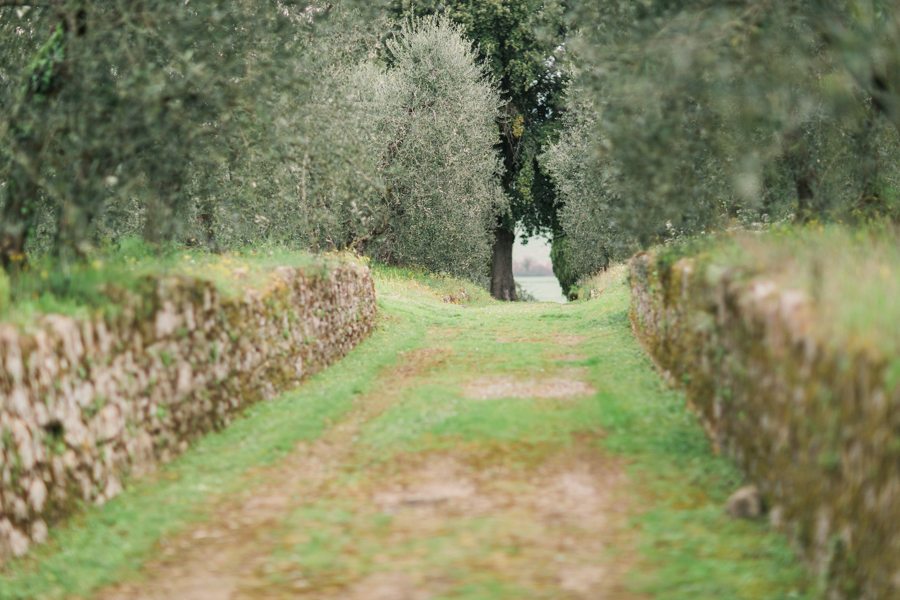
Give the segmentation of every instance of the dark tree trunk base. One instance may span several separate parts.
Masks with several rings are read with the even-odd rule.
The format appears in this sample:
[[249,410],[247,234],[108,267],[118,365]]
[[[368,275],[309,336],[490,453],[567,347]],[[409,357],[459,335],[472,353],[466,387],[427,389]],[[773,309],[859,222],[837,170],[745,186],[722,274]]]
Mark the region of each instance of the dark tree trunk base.
[[501,225],[495,231],[495,239],[493,247],[492,262],[491,295],[498,300],[511,301],[517,301],[516,288],[513,273],[512,253],[515,240],[515,233],[506,229]]
[[36,220],[35,204],[38,193],[38,189],[26,172],[20,167],[14,165],[6,186],[6,195],[3,209],[0,213],[0,267],[10,273],[16,272],[24,265],[25,257],[25,246],[29,234]]

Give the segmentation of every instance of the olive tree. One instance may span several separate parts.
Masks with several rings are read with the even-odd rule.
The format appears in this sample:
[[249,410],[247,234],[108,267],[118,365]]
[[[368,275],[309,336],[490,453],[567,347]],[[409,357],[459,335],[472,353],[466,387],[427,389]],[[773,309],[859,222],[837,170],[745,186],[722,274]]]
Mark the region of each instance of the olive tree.
[[[89,3],[79,0],[54,0],[34,6],[0,6],[0,95],[3,101],[0,110],[0,262],[7,268],[20,263],[29,244],[34,252],[49,247],[64,261],[88,253],[98,237],[136,230],[152,241],[194,236],[214,245],[241,244],[304,230],[300,211],[277,210],[305,195],[326,196],[322,190],[348,195],[366,186],[367,174],[354,167],[362,153],[354,151],[352,118],[338,127],[344,113],[328,96],[338,88],[329,84],[332,64],[357,60],[371,32],[368,3],[347,0],[336,2],[264,3],[195,1],[174,4],[160,0],[107,0]],[[321,118],[333,125],[327,136],[319,135]],[[283,217],[273,227],[273,213]]]
[[[372,6],[365,7],[353,1],[305,8],[291,22],[297,58],[289,63],[290,71],[278,75],[283,82],[267,100],[265,128],[249,128],[247,133],[257,137],[245,140],[219,177],[220,185],[213,233],[217,246],[234,247],[262,241],[299,249],[326,250],[348,246],[346,231],[358,212],[365,209],[364,199],[382,193],[384,187],[365,141],[372,136],[372,120],[346,90],[347,73],[376,53],[381,36],[391,27],[387,16]],[[199,239],[207,238],[197,202],[190,221],[191,233]]]
[[566,7],[573,3],[554,0],[391,0],[390,7],[394,14],[418,16],[440,14],[458,24],[463,33],[479,45],[481,58],[485,59],[499,84],[503,103],[497,122],[498,127],[495,143],[501,151],[504,167],[501,181],[510,201],[509,210],[497,214],[491,264],[491,293],[497,299],[516,300],[516,288],[512,270],[512,251],[518,225],[526,237],[550,233],[557,229],[554,187],[537,165],[537,158],[545,144],[553,137],[561,111],[559,99],[567,77],[557,61],[564,40]]
[[[892,120],[895,91],[892,83],[898,56],[897,16],[888,4],[862,0],[853,3],[744,1],[725,3],[702,0],[625,3],[609,0],[586,0],[576,5],[578,29],[566,45],[578,69],[584,119],[570,121],[557,150],[546,153],[545,162],[563,191],[569,249],[577,254],[605,238],[611,250],[640,247],[680,235],[697,233],[736,221],[842,219],[897,212],[896,195],[899,180],[896,163],[897,133]],[[589,264],[589,257],[571,257],[575,263]]]
[[554,239],[552,248],[554,271],[565,293],[569,294],[571,288],[580,276],[594,273],[608,266],[610,260],[627,254],[635,246],[622,236],[616,220],[622,199],[613,191],[617,170],[607,154],[599,150],[605,140],[596,138],[598,115],[592,99],[584,90],[572,87],[567,92],[568,106],[562,121],[563,128],[557,141],[549,145],[540,157],[541,167],[551,173],[557,190],[559,233]]
[[486,66],[478,60],[478,51],[463,35],[459,27],[442,18],[403,20],[398,31],[384,42],[388,65],[368,62],[348,74],[347,88],[370,119],[370,135],[365,139],[383,186],[381,193],[338,207],[346,224],[346,244],[386,262],[412,265],[481,279],[490,257],[496,215],[506,210],[508,203],[499,181],[504,169],[494,146],[497,138],[496,119],[502,101]]

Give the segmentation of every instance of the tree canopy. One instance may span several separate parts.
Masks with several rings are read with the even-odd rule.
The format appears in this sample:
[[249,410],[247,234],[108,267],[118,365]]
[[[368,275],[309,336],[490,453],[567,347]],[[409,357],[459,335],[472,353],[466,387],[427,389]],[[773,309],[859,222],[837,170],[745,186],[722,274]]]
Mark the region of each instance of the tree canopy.
[[886,4],[875,2],[770,2],[759,0],[723,3],[699,0],[628,3],[599,0],[580,3],[573,13],[580,27],[567,44],[578,74],[569,98],[577,116],[567,121],[567,131],[543,160],[560,186],[565,206],[562,216],[574,262],[585,269],[597,268],[597,257],[607,253],[621,257],[646,245],[735,223],[864,218],[897,213],[898,170],[895,159],[898,142],[892,107],[897,100],[894,85],[898,53],[897,16]]
[[565,32],[565,6],[551,0],[461,0],[441,2],[434,0],[396,0],[390,5],[394,13],[403,16],[441,13],[460,25],[463,31],[477,46],[482,56],[488,60],[499,83],[504,104],[498,122],[499,132],[497,143],[502,152],[505,169],[502,186],[510,198],[509,211],[499,214],[495,244],[504,246],[494,250],[492,293],[499,298],[515,298],[511,258],[513,232],[519,223],[527,236],[556,229],[556,213],[554,187],[537,166],[537,158],[543,146],[552,136],[561,113],[561,94],[565,84],[565,77],[558,64]]
[[200,0],[175,5],[159,0],[54,0],[42,5],[0,6],[0,265],[14,273],[31,257],[54,255],[63,266],[125,236],[140,235],[156,244],[191,243],[214,251],[265,242],[315,250],[350,249],[387,262],[410,264],[482,279],[490,268],[493,295],[515,300],[511,254],[517,226],[527,236],[553,233],[554,263],[566,285],[641,247],[726,226],[792,221],[900,219],[900,170],[895,159],[900,138],[900,20],[893,4],[877,0],[743,0],[725,3],[708,0],[447,0],[353,0],[258,3]]
[[353,240],[348,243],[358,250],[366,250],[384,262],[394,261],[481,280],[490,252],[495,216],[506,210],[507,200],[499,184],[503,166],[494,148],[497,116],[501,101],[492,78],[458,28],[445,18],[405,19],[396,35],[386,40],[389,68],[366,62],[354,71],[350,84],[353,94],[371,121],[370,151],[385,190],[366,204],[367,217],[348,232]]
[[3,56],[0,171],[0,257],[8,270],[20,269],[26,255],[52,254],[64,263],[89,256],[97,246],[134,234],[156,243],[188,243],[218,250],[266,242],[316,250],[351,249],[384,260],[483,279],[490,255],[495,216],[508,212],[508,201],[500,186],[504,168],[495,146],[500,100],[497,84],[458,27],[447,20],[404,20],[395,26],[380,6],[353,0],[291,4],[199,1],[183,4],[113,0],[103,3],[60,2],[46,8],[1,8],[0,52]]
[[[312,135],[309,119],[327,105],[328,66],[365,48],[353,31],[362,20],[351,3],[291,5],[199,1],[175,4],[159,1],[113,0],[95,3],[58,1],[45,7],[1,8],[0,53],[4,65],[0,125],[0,180],[3,184],[0,258],[5,266],[13,265],[27,249],[51,248],[63,260],[88,253],[101,237],[136,230],[155,242],[202,231],[211,243],[217,234],[230,241],[243,229],[240,218],[224,228],[220,216],[240,212],[258,198],[256,176],[268,168],[274,182],[279,181],[278,169],[295,160],[298,143],[320,151],[322,135]],[[343,18],[332,44],[321,44],[335,12]],[[329,170],[352,186],[353,172],[343,169],[339,160],[329,160]],[[275,196],[295,186],[267,186]],[[329,149],[342,145],[332,138]]]

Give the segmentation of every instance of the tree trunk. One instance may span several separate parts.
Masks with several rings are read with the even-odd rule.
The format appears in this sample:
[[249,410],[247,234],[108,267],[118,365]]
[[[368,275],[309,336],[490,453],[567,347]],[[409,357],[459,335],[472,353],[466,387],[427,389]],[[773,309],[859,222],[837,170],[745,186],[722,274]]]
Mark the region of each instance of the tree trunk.
[[796,222],[805,223],[819,216],[817,203],[814,188],[818,175],[808,142],[804,137],[802,130],[796,129],[786,134],[787,148],[787,162],[795,187],[797,195],[797,209],[795,217]]
[[143,238],[156,246],[160,249],[163,242],[172,238],[177,228],[177,197],[181,190],[181,182],[176,175],[168,179],[159,178],[160,183],[157,187],[157,192],[148,199],[146,206],[143,229]]
[[493,247],[492,262],[491,293],[494,298],[507,301],[517,301],[516,289],[513,275],[512,252],[516,234],[500,225],[495,231],[495,239]]
[[6,198],[0,217],[0,266],[8,272],[15,272],[23,265],[25,257],[24,252],[25,244],[36,220],[36,204],[38,188],[20,165],[14,165],[6,185]]
[[216,234],[215,204],[213,199],[207,196],[200,201],[199,219],[207,248],[211,253],[220,253],[220,248]]
[[795,182],[798,199],[798,203],[797,220],[802,223],[806,223],[816,216],[816,212],[814,209],[815,195],[813,189],[813,182],[815,178],[814,172],[811,168],[795,175]]

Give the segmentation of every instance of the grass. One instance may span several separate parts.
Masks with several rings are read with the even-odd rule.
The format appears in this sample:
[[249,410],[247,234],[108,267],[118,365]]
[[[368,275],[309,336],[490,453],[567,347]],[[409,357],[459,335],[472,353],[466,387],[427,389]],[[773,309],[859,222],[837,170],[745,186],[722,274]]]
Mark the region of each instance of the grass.
[[[622,269],[615,269],[597,282],[604,291],[596,301],[567,306],[489,305],[478,315],[464,315],[468,335],[446,341],[455,351],[455,357],[395,407],[368,424],[362,439],[372,453],[394,454],[455,446],[459,441],[527,445],[545,454],[567,445],[579,434],[604,431],[603,447],[628,460],[641,506],[635,519],[643,557],[633,576],[633,588],[666,600],[733,599],[779,599],[807,597],[811,584],[783,537],[771,531],[765,521],[735,522],[723,514],[724,501],[743,479],[730,460],[714,455],[699,423],[685,407],[684,395],[665,386],[633,338],[627,318],[628,296]],[[588,367],[588,380],[599,393],[574,405],[542,401],[502,400],[494,402],[467,403],[458,399],[458,383],[478,374],[515,375],[554,367],[547,344],[539,341],[550,329],[579,341],[573,348],[588,357],[577,365]],[[451,309],[435,321],[456,323]],[[497,332],[511,341],[497,342]]]
[[268,283],[271,270],[276,266],[287,265],[306,268],[312,272],[320,271],[339,261],[352,260],[350,256],[337,254],[315,256],[273,247],[265,249],[255,248],[216,254],[200,249],[170,247],[157,249],[136,238],[125,238],[115,245],[104,247],[88,260],[74,262],[65,266],[47,256],[29,265],[16,278],[0,282],[0,320],[26,326],[38,314],[56,313],[83,317],[98,311],[115,313],[120,307],[117,293],[124,290],[146,295],[153,290],[152,280],[160,276],[188,276],[212,281],[225,296],[239,294],[248,287],[263,287]]
[[[627,319],[627,292],[619,269],[601,283],[605,291],[600,301],[567,307],[488,305],[475,315],[454,308],[419,315],[433,328],[466,325],[467,335],[442,339],[441,344],[453,349],[453,357],[378,418],[367,423],[362,436],[367,456],[386,461],[400,455],[480,442],[506,454],[506,460],[517,460],[512,447],[528,446],[533,451],[517,457],[527,463],[569,445],[577,434],[605,431],[603,447],[628,460],[642,506],[636,519],[643,559],[634,576],[633,587],[660,599],[744,598],[749,599],[806,597],[810,582],[782,537],[770,531],[766,522],[734,522],[723,514],[724,501],[743,479],[730,461],[714,456],[702,430],[685,406],[684,396],[664,385],[632,337]],[[497,332],[517,340],[540,339],[549,329],[584,338],[576,347],[590,357],[580,364],[587,367],[598,395],[572,406],[544,401],[500,400],[495,402],[472,403],[459,399],[459,383],[477,374],[520,374],[553,367],[546,343],[522,341],[497,342]]]
[[805,227],[780,227],[762,232],[737,231],[672,246],[658,251],[657,260],[670,264],[685,256],[696,257],[712,278],[727,271],[732,278],[772,281],[782,290],[799,290],[812,300],[811,329],[821,340],[850,351],[869,350],[888,356],[900,356],[900,247],[897,243],[898,232],[894,226],[876,225],[865,228],[849,228],[839,225],[812,224]]
[[[453,303],[464,304],[484,304],[491,301],[490,295],[487,290],[475,283],[457,278],[446,274],[437,274],[421,269],[391,267],[378,264],[371,264],[373,273],[378,282],[378,289],[382,294],[409,295],[410,290],[426,291],[434,294],[442,298],[453,295]],[[465,300],[460,296],[460,292],[466,292]]]
[[[581,443],[626,466],[633,503],[627,529],[631,542],[609,552],[635,552],[628,582],[634,592],[663,600],[769,599],[812,598],[812,584],[783,538],[761,521],[734,521],[725,516],[722,503],[743,479],[730,461],[715,455],[681,394],[665,386],[634,339],[627,317],[628,294],[621,268],[595,283],[604,290],[596,300],[565,305],[496,303],[472,284],[420,272],[374,267],[382,328],[340,363],[274,402],[255,406],[226,431],[208,437],[152,478],[130,485],[125,493],[102,508],[92,508],[52,534],[52,541],[26,560],[12,562],[0,575],[0,599],[86,597],[99,586],[135,577],[144,561],[158,554],[158,541],[207,518],[211,498],[253,487],[256,466],[276,463],[302,440],[314,440],[347,415],[360,393],[386,405],[362,421],[342,477],[323,498],[313,498],[287,513],[277,527],[278,542],[268,558],[263,591],[279,590],[300,572],[307,581],[341,585],[396,566],[444,573],[446,588],[436,597],[442,600],[497,600],[509,598],[555,598],[552,592],[522,585],[508,570],[520,557],[515,536],[530,524],[491,516],[458,518],[433,532],[398,538],[395,517],[374,510],[359,491],[419,457],[441,452],[462,453],[486,467],[499,464],[525,471]],[[576,368],[597,393],[578,400],[502,399],[486,402],[465,399],[461,393],[464,382],[484,376],[534,377],[563,368]],[[441,298],[466,288],[467,304],[447,304]]]
[[866,230],[852,230],[838,226],[813,226],[806,229],[775,231],[763,236],[742,236],[726,246],[718,259],[726,265],[744,268],[750,273],[772,279],[785,288],[800,289],[815,302],[814,329],[822,339],[849,350],[871,348],[889,356],[900,356],[900,247],[897,243],[898,232],[891,228],[874,228]]
[[224,431],[206,436],[186,453],[146,479],[127,485],[125,493],[103,506],[88,508],[63,527],[54,529],[49,544],[38,548],[25,560],[14,561],[0,572],[0,599],[63,598],[74,595],[89,596],[93,590],[134,574],[162,539],[173,536],[192,523],[205,519],[212,498],[234,494],[253,484],[253,469],[276,462],[300,442],[317,438],[329,423],[339,420],[350,407],[354,396],[365,391],[378,372],[394,361],[397,353],[415,344],[423,336],[423,327],[414,321],[384,321],[379,335],[360,344],[352,354],[294,391],[283,394],[277,401],[254,405]]

